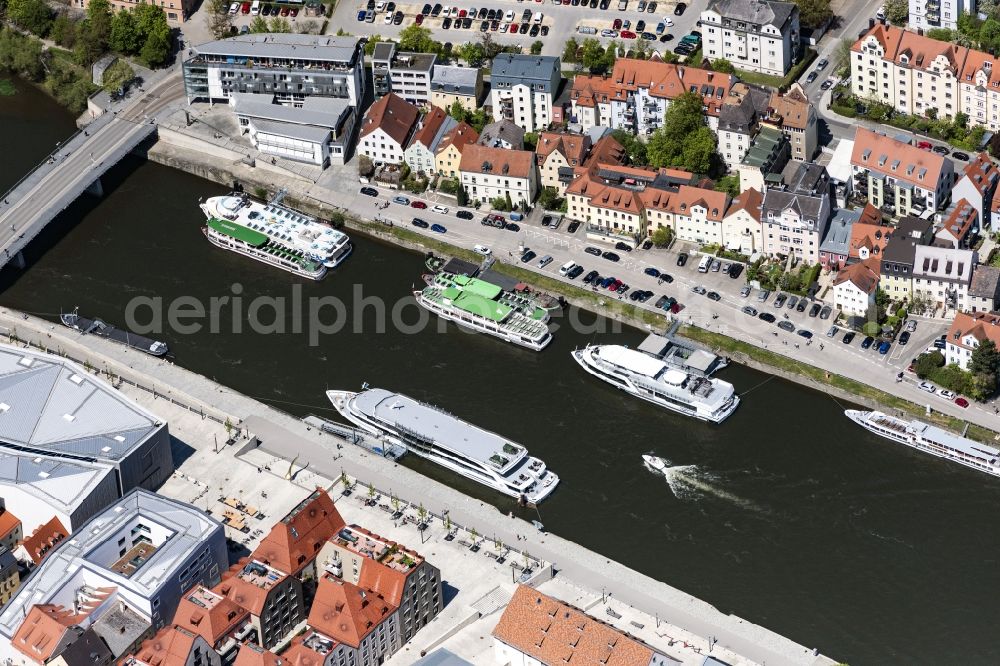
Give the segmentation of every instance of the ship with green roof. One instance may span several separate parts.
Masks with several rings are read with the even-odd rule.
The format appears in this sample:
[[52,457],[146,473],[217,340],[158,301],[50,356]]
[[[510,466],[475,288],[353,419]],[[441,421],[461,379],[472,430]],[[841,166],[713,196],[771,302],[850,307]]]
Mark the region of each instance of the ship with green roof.
[[552,336],[547,326],[550,316],[548,310],[540,306],[529,296],[505,290],[497,285],[482,279],[443,272],[424,277],[428,284],[424,289],[413,292],[417,302],[439,316],[471,330],[487,334],[536,351],[542,350],[551,342]]
[[318,280],[326,276],[327,268],[323,264],[307,256],[300,250],[277,242],[265,234],[245,226],[221,219],[212,218],[207,221],[203,231],[210,242],[218,247],[244,255],[294,274],[313,280]]

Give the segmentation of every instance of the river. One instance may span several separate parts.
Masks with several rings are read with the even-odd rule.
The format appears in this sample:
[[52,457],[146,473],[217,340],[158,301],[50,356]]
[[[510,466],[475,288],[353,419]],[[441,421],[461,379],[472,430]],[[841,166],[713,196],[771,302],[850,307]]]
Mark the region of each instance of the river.
[[[322,394],[326,388],[357,389],[363,382],[408,393],[526,445],[562,477],[562,485],[538,512],[548,529],[741,616],[852,664],[905,663],[1000,662],[997,638],[1000,534],[991,517],[1000,503],[1000,481],[890,444],[852,425],[832,397],[738,366],[720,374],[744,394],[742,406],[721,428],[698,423],[634,400],[585,374],[570,358],[569,351],[590,341],[639,342],[643,332],[575,332],[563,325],[550,348],[538,354],[454,330],[376,331],[375,306],[369,306],[357,333],[348,328],[311,346],[307,334],[234,333],[227,323],[219,333],[165,334],[178,364],[296,415],[313,413],[334,417]],[[107,176],[103,200],[82,198],[29,249],[27,270],[0,273],[0,304],[55,319],[59,312],[79,305],[82,313],[120,322],[131,298],[232,297],[237,283],[246,302],[256,296],[292,298],[292,277],[210,246],[201,234],[197,199],[224,192],[220,186],[132,157]],[[335,296],[351,303],[355,285],[392,306],[420,279],[422,256],[354,234],[355,255],[322,282],[302,285],[301,298]],[[17,96],[0,98],[0,135],[7,154],[0,166],[0,185],[7,188],[73,129],[71,119],[39,92],[20,84]],[[510,501],[411,459],[407,464],[507,509]],[[650,452],[672,461],[668,478],[650,473],[639,458]],[[607,329],[609,322],[581,314],[583,326]],[[408,322],[418,316],[415,306],[403,308]]]

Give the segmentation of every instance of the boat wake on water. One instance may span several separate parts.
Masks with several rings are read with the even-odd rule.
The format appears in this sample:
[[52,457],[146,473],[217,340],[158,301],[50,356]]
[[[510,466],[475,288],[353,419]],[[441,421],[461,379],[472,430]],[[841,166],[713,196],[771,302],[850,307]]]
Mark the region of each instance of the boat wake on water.
[[650,455],[643,455],[644,466],[652,472],[662,474],[674,496],[678,499],[688,501],[697,501],[706,496],[712,496],[748,510],[760,513],[767,513],[766,509],[749,500],[742,498],[719,487],[719,477],[695,465],[674,465],[670,460]]

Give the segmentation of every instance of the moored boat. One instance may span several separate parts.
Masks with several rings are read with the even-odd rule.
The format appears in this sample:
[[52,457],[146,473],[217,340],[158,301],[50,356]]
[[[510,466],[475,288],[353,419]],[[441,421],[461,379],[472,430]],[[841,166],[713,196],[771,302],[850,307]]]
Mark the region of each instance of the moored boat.
[[60,320],[63,325],[85,334],[90,334],[110,340],[156,357],[164,356],[170,350],[165,342],[159,341],[118,328],[99,319],[93,319],[81,316],[76,308],[73,312],[60,314]]
[[322,279],[327,274],[327,268],[321,263],[307,258],[300,252],[271,242],[268,236],[249,228],[237,225],[227,220],[210,219],[202,230],[206,237],[215,246],[240,254],[300,276],[314,280]]

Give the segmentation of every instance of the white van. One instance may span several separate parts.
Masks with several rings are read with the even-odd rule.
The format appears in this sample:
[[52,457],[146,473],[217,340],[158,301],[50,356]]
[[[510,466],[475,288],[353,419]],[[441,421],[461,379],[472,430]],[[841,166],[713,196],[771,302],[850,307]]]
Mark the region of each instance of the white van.
[[250,15],[256,16],[260,14],[261,5],[260,0],[254,0],[251,6]]
[[712,258],[711,255],[705,255],[701,260],[698,267],[698,271],[702,273],[707,273],[712,262]]
[[559,270],[559,274],[563,276],[567,275],[578,265],[573,261],[569,261],[562,266]]

